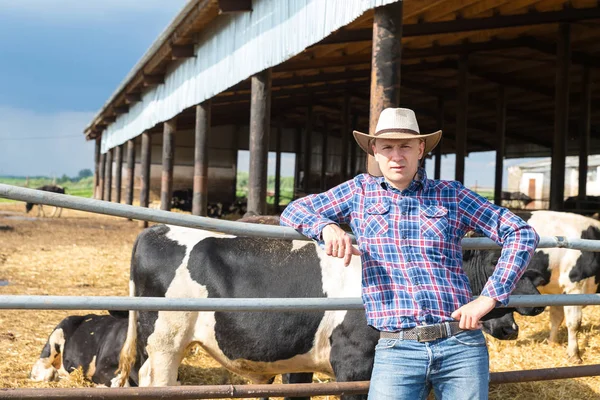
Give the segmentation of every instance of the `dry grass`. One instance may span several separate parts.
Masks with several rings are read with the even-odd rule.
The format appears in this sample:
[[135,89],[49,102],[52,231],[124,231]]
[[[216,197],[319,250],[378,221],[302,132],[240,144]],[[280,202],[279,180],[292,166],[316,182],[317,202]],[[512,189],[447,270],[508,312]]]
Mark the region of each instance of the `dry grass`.
[[[130,255],[133,242],[140,230],[138,222],[64,209],[61,219],[17,219],[24,216],[22,203],[2,203],[0,207],[0,225],[8,225],[14,229],[0,229],[0,281],[7,280],[10,284],[0,287],[0,294],[63,295],[127,295]],[[0,388],[49,387],[75,387],[90,386],[82,379],[81,372],[74,372],[70,378],[57,383],[37,383],[29,380],[28,375],[51,331],[60,320],[68,315],[87,312],[57,311],[24,311],[0,310]],[[569,366],[566,356],[566,328],[561,329],[562,346],[552,346],[547,343],[548,327],[548,312],[533,318],[519,317],[517,321],[522,329],[518,341],[504,342],[488,338],[492,371],[506,371]],[[600,377],[492,386],[490,399],[600,399]],[[184,384],[246,384],[244,379],[223,369],[200,349],[194,347],[179,370]],[[587,307],[584,312],[580,342],[584,364],[600,364],[600,307]],[[317,376],[314,381],[328,381],[325,376]]]

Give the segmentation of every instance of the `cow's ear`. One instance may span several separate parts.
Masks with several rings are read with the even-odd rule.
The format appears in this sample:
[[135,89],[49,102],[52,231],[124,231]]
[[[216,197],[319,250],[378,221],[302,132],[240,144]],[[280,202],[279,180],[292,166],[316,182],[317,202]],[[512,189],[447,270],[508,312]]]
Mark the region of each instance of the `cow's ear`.
[[587,229],[582,232],[581,238],[583,239],[600,240],[600,229],[594,226],[589,226]]

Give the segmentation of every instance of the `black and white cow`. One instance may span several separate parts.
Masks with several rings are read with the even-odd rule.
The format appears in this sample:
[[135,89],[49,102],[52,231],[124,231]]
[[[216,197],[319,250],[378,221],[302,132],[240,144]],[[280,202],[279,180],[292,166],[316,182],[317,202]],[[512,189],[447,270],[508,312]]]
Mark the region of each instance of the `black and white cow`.
[[[124,381],[134,363],[139,370],[139,386],[176,385],[178,367],[189,344],[195,341],[226,368],[259,383],[269,382],[276,374],[318,372],[333,376],[339,381],[367,380],[370,376],[375,346],[380,333],[367,326],[364,310],[354,311],[286,312],[142,312],[130,311],[128,334],[121,354],[120,369]],[[129,294],[136,296],[217,298],[360,297],[361,267],[359,257],[354,257],[349,267],[343,267],[343,260],[327,256],[321,248],[311,241],[290,241],[232,236],[179,227],[159,225],[147,229],[139,235],[133,249]],[[519,285],[525,294],[538,293],[530,282],[522,286],[522,280]],[[538,314],[544,308],[520,310],[527,314]],[[495,309],[496,317],[513,311],[508,309]],[[466,262],[465,271],[477,271],[476,266]],[[469,272],[475,276],[481,272]]]
[[[526,274],[543,294],[582,294],[595,293],[598,288],[598,280],[600,276],[600,252],[581,251],[563,248],[537,249],[530,263]],[[533,227],[540,236],[561,236],[587,239],[600,240],[600,222],[594,219],[571,213],[550,211],[534,211],[530,213],[519,213],[519,215]],[[558,330],[566,314],[566,322],[568,333],[568,345],[567,352],[570,362],[577,363],[581,362],[577,337],[581,322],[583,306],[550,306],[550,322],[551,326],[549,341],[556,344],[558,340]],[[471,252],[477,257],[484,257],[491,258],[494,263],[500,253],[499,249],[492,251],[477,251]],[[505,316],[505,324],[509,316]],[[499,322],[494,320],[491,324]]]
[[[55,185],[45,185],[35,189],[38,190],[56,193],[65,194],[65,188]],[[40,214],[45,217],[45,213],[41,204],[30,203],[26,203],[26,213],[30,212],[34,205],[38,205],[38,211],[37,215],[39,218]],[[59,218],[62,212],[62,208],[56,206],[51,216],[54,217],[58,211],[58,216]]]
[[[127,334],[127,317],[116,317],[112,315],[101,315],[89,314],[84,316],[70,316],[62,320],[51,333],[41,353],[40,357],[33,366],[30,376],[33,381],[54,381],[69,375],[74,370],[81,367],[86,378],[98,385],[113,386],[119,362],[119,353]],[[133,371],[132,377],[125,382],[125,386],[137,385],[137,373]]]
[[193,203],[193,190],[190,188],[184,189],[176,190],[172,192],[171,203],[171,208],[175,208],[182,211],[186,211],[191,212]]

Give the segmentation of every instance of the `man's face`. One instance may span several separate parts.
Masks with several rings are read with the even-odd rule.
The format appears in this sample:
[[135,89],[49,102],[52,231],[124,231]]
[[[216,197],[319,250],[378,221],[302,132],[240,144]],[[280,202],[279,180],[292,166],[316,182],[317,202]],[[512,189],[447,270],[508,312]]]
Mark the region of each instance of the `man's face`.
[[372,147],[375,158],[383,175],[388,182],[398,189],[402,190],[408,187],[416,173],[419,165],[419,161],[423,156],[425,144],[421,139],[376,139]]

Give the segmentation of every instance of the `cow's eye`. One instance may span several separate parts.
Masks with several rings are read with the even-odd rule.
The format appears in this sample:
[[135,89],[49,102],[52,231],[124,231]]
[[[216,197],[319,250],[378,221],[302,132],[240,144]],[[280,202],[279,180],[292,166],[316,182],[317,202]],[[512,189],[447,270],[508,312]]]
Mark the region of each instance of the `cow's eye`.
[[498,258],[494,258],[492,261],[492,265],[495,265],[493,266],[497,265],[497,264],[499,260]]

